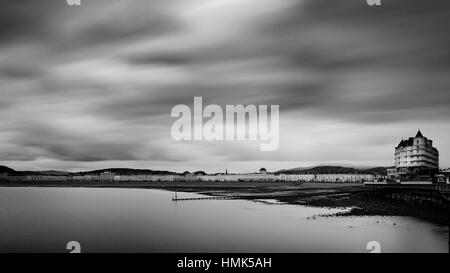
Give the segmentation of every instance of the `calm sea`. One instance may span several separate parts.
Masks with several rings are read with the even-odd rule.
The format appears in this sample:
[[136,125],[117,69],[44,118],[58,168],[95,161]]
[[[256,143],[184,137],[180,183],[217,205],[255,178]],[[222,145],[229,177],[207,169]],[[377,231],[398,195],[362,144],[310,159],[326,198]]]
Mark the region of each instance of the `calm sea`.
[[[307,207],[267,202],[258,202],[242,200],[211,200],[172,202],[173,192],[143,189],[50,188],[0,188],[0,252],[69,252],[65,247],[70,240],[80,242],[82,252],[369,252],[366,248],[368,241],[379,241],[382,252],[448,252],[448,229],[413,218],[403,217],[317,217],[317,215],[329,214],[340,210]],[[178,197],[195,197],[200,195],[189,193],[178,193]]]

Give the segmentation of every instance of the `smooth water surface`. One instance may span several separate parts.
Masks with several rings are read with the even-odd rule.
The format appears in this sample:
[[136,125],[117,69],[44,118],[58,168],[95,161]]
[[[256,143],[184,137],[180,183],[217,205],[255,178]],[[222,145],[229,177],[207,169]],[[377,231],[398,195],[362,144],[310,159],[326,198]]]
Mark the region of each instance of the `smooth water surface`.
[[[381,252],[448,252],[448,229],[430,224],[414,218],[406,217],[315,217],[319,215],[328,214],[339,211],[335,209],[313,208],[295,205],[278,204],[270,200],[259,202],[240,200],[208,200],[172,202],[173,193],[168,191],[144,189],[72,188],[0,188],[0,252],[68,252],[65,247],[69,241],[78,241],[81,245],[81,252],[368,252],[365,247],[369,241],[378,241],[381,245]],[[200,195],[189,193],[178,193],[178,197],[195,197]]]

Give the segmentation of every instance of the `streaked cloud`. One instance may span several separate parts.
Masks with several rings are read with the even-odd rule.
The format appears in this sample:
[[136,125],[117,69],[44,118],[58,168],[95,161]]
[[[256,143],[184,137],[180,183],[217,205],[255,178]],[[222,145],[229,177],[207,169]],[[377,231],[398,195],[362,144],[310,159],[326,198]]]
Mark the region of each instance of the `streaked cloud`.
[[[225,165],[240,171],[256,170],[263,164],[281,168],[323,162],[366,165],[393,165],[393,148],[401,138],[413,135],[419,126],[425,135],[433,139],[441,152],[441,166],[449,166],[450,133],[450,63],[448,27],[450,20],[450,5],[448,1],[402,0],[384,0],[381,7],[370,7],[360,0],[337,1],[325,0],[191,0],[183,1],[167,0],[143,1],[109,0],[83,1],[82,7],[70,7],[58,0],[28,1],[2,1],[0,19],[0,163],[18,168],[61,168],[66,169],[114,166],[160,168],[221,170]],[[260,152],[256,143],[236,142],[174,142],[170,136],[170,109],[180,103],[192,105],[194,96],[202,96],[205,104],[279,104],[281,112],[280,150],[270,153]]]

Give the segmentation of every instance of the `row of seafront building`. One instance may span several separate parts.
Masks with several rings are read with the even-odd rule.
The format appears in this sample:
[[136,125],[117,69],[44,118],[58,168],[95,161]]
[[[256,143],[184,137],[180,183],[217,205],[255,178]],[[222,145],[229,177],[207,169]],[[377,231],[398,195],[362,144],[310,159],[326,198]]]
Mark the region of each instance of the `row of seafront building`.
[[437,182],[445,182],[450,183],[450,170],[439,170],[439,152],[433,145],[433,141],[425,137],[419,130],[415,137],[410,137],[401,141],[395,149],[394,158],[395,168],[388,168],[386,174],[361,173],[360,172],[350,173],[300,173],[296,174],[288,173],[268,173],[265,168],[261,168],[259,172],[255,173],[241,174],[228,174],[228,172],[220,174],[207,174],[203,172],[179,174],[155,174],[121,175],[108,172],[97,174],[85,174],[63,175],[56,176],[36,174],[37,175],[16,175],[0,174],[0,180],[5,181],[17,182],[21,181],[28,182],[51,182],[55,181],[68,182],[92,182],[96,181],[105,182],[132,182],[183,181],[214,182],[334,182],[353,183],[360,182],[391,181],[407,181],[413,178],[423,178],[428,176]]
[[118,175],[111,172],[106,172],[98,174],[70,175],[42,175],[38,174],[34,175],[12,175],[4,174],[0,175],[1,180],[12,182],[125,182],[175,182],[179,181],[196,182],[335,182],[352,183],[374,181],[384,179],[386,176],[364,173],[328,174],[295,174],[273,173],[268,173],[263,167],[259,172],[255,173],[241,174],[229,174],[228,172],[219,174],[208,174],[204,173],[200,174],[192,173],[188,173],[181,175],[172,174],[168,175]]
[[226,174],[210,175],[194,176],[187,179],[193,181],[197,181],[212,182],[216,181],[223,182],[342,182],[351,183],[373,181],[383,178],[372,174],[299,174],[285,174],[281,173],[279,174],[260,172],[261,173],[241,174]]

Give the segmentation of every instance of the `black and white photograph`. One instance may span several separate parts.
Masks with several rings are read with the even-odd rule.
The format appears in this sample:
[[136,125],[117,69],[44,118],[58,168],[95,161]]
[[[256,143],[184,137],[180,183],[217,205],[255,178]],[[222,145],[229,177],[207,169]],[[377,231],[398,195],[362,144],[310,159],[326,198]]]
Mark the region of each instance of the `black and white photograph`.
[[[354,253],[449,253],[450,161],[450,1],[440,0],[33,0],[0,0],[0,253],[115,253],[178,254],[169,267],[183,270],[250,269],[266,272],[277,262],[270,254]],[[207,258],[223,252],[240,258]]]

